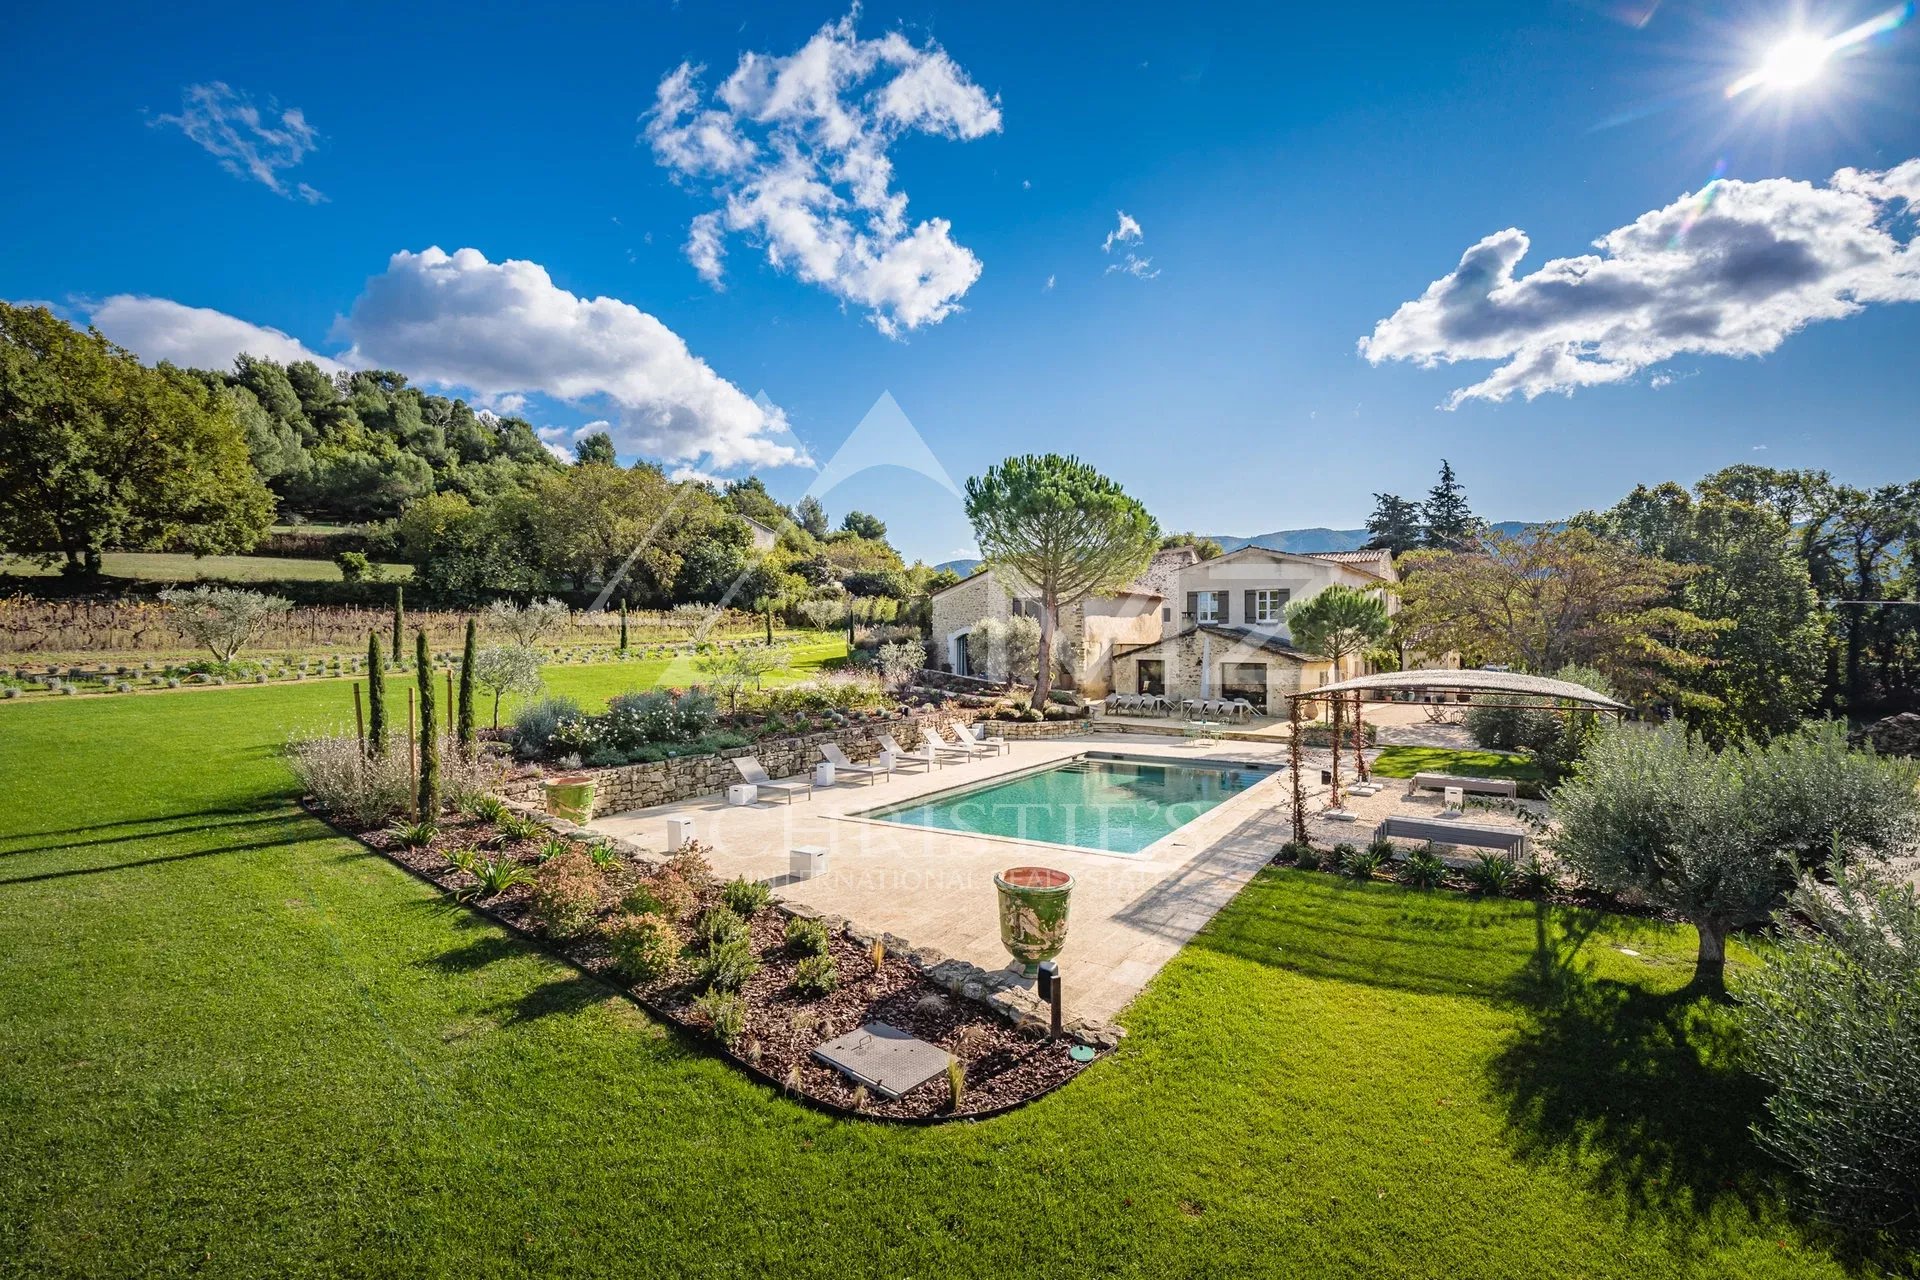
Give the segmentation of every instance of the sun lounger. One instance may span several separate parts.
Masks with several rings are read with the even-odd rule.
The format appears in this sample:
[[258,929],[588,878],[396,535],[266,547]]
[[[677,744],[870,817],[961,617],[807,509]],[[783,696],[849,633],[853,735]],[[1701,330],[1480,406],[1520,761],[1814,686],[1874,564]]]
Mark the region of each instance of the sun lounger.
[[811,799],[813,792],[812,779],[804,777],[798,780],[777,782],[770,778],[761,764],[752,756],[733,757],[733,765],[744,781],[756,787],[756,801],[771,796],[784,796],[789,805],[795,793],[803,791]]
[[833,766],[836,778],[842,773],[865,779],[869,783],[879,777],[887,775],[889,771],[883,767],[857,764],[846,756],[843,750],[837,743],[829,741],[820,745],[819,749],[825,760]]
[[974,738],[956,724],[948,727],[948,744],[954,749],[966,752],[971,757],[998,755],[1000,748],[996,746],[991,746]]
[[930,749],[910,752],[901,747],[890,734],[882,734],[879,739],[882,750],[891,754],[895,770],[923,769],[930,772],[938,762],[938,756]]
[[[986,727],[984,723],[977,722],[974,726],[973,741],[994,748],[1000,752],[1010,752],[1010,743],[1002,736],[988,736],[985,731]],[[964,731],[956,729],[957,733],[965,736]]]

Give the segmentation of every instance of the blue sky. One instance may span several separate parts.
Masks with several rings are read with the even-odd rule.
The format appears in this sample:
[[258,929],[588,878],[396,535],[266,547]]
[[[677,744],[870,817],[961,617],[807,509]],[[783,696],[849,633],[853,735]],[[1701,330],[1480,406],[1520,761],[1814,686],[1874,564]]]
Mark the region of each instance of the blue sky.
[[[1920,22],[1837,52],[1810,85],[1724,93],[1791,29],[1832,36],[1887,5],[1608,3],[1205,7],[1052,13],[1046,6],[681,5],[259,9],[34,6],[15,15],[0,63],[0,162],[13,190],[0,209],[0,297],[54,301],[149,356],[207,357],[283,342],[350,363],[379,363],[522,412],[562,444],[584,423],[610,420],[626,457],[648,453],[708,475],[760,470],[778,495],[798,497],[843,440],[888,391],[956,482],[1014,451],[1079,452],[1143,497],[1166,527],[1234,533],[1361,522],[1377,489],[1419,495],[1445,454],[1490,518],[1548,518],[1613,500],[1638,480],[1687,479],[1734,461],[1824,468],[1859,484],[1920,476],[1920,254],[1908,252],[1920,159]],[[845,479],[823,501],[879,513],[909,556],[945,560],[972,542],[956,498],[924,475],[888,466]],[[704,225],[723,253],[704,276],[687,246]],[[809,179],[837,192],[838,203],[777,198]],[[1721,180],[1691,212],[1677,200]]]

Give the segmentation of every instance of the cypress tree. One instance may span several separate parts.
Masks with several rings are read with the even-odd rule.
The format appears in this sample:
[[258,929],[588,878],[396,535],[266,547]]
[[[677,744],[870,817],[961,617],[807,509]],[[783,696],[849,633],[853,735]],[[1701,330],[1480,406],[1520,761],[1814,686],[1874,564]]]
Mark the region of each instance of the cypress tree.
[[392,649],[394,660],[397,664],[402,662],[404,627],[404,606],[403,587],[396,585],[396,591],[392,624]]
[[369,641],[367,662],[369,685],[368,747],[370,755],[377,757],[384,756],[388,750],[385,699],[384,665],[379,636],[377,631],[369,633]]
[[629,644],[628,606],[624,597],[620,603],[619,651],[624,655],[628,652]]
[[477,752],[477,735],[474,717],[474,672],[477,648],[477,623],[472,617],[467,621],[458,692],[457,737],[462,753],[470,759]]
[[434,678],[426,636],[422,630],[416,632],[416,672],[420,707],[418,804],[421,821],[437,821],[441,808],[441,793],[439,743],[434,696]]

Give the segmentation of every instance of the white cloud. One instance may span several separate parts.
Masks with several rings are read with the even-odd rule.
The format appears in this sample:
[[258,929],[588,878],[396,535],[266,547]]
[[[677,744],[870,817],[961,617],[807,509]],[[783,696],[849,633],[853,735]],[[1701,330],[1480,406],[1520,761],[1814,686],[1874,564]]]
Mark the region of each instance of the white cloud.
[[863,41],[854,33],[855,12],[820,29],[802,48],[787,57],[748,52],[703,106],[702,67],[683,63],[661,81],[643,133],[658,162],[685,178],[707,182],[721,206],[694,219],[686,247],[688,258],[710,284],[720,281],[724,231],[738,234],[765,250],[769,264],[867,310],[874,325],[890,336],[947,318],[982,272],[979,259],[952,239],[950,222],[936,217],[908,226],[906,193],[894,189],[890,147],[904,135],[916,131],[965,142],[1001,129],[999,106],[936,44],[915,45],[898,32]]
[[[214,310],[130,295],[113,296],[91,310],[92,321],[106,334],[150,362],[166,359],[201,368],[228,368],[240,351],[283,361],[311,359],[329,372],[371,367],[396,369],[421,382],[468,392],[477,404],[506,414],[522,411],[532,393],[615,412],[574,432],[609,430],[620,452],[712,467],[807,465],[810,461],[779,408],[761,396],[757,401],[720,376],[659,319],[618,298],[582,298],[556,286],[540,264],[515,260],[493,263],[471,247],[452,254],[431,248],[395,254],[335,326],[335,337],[352,345],[335,358],[319,355],[288,335]],[[543,431],[550,448],[560,437]]]
[[151,123],[177,127],[237,177],[254,180],[283,197],[314,203],[323,202],[327,197],[304,182],[289,186],[280,174],[297,166],[317,145],[320,137],[297,107],[281,110],[270,100],[264,112],[246,94],[237,92],[223,82],[215,81],[186,87],[179,115],[161,114]]
[[1057,278],[1055,274],[1050,273],[1046,279],[1043,289],[1045,291],[1052,291],[1055,287]]
[[1143,279],[1153,279],[1161,273],[1152,266],[1152,258],[1142,255],[1126,246],[1140,244],[1145,237],[1140,223],[1124,211],[1117,211],[1117,227],[1106,235],[1102,245],[1103,252],[1111,254],[1116,244],[1122,247],[1121,259],[1107,265],[1106,274],[1121,273]]
[[236,356],[243,353],[284,363],[309,360],[331,374],[344,369],[338,361],[317,353],[281,330],[258,325],[212,309],[187,306],[167,299],[123,294],[110,297],[90,308],[90,322],[104,334],[151,364],[166,360],[182,366],[224,370],[232,368]]
[[610,430],[620,451],[682,462],[704,457],[714,467],[785,465],[805,461],[800,449],[768,437],[786,427],[780,410],[764,408],[714,371],[659,319],[617,298],[582,298],[558,287],[540,264],[515,259],[494,263],[471,247],[450,254],[433,248],[394,254],[385,273],[371,279],[337,330],[354,345],[343,359],[356,365],[397,368],[420,380],[495,395],[536,392],[572,403],[610,404],[619,410]]
[[1595,240],[1596,253],[1550,260],[1526,275],[1514,275],[1531,242],[1513,227],[1485,238],[1466,252],[1457,268],[1376,326],[1358,347],[1371,364],[1407,359],[1427,368],[1467,360],[1505,361],[1481,381],[1451,392],[1445,408],[1473,399],[1504,400],[1627,380],[1649,366],[1682,354],[1759,357],[1808,324],[1847,317],[1874,303],[1920,301],[1920,260],[1911,220],[1920,209],[1920,158],[1881,173],[1840,170],[1825,187],[1798,180],[1718,181]]

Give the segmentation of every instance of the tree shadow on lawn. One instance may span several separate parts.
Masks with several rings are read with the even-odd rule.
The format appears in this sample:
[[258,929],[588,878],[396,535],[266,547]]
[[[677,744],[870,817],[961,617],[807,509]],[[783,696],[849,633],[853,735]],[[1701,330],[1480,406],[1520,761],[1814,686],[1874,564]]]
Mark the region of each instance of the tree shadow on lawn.
[[0,888],[11,886],[123,871],[203,858],[298,845],[312,842],[317,837],[311,830],[290,833],[284,838],[246,842],[97,866],[80,867],[4,878],[0,878]]
[[[293,813],[294,809],[285,800],[275,799],[255,803],[205,807],[200,809],[142,817],[120,818],[97,823],[14,832],[0,837],[0,845],[17,845],[0,853],[31,852],[159,837],[181,830],[203,829],[210,826],[245,825],[216,821],[222,818],[235,817],[264,822]],[[83,835],[87,833],[146,826],[164,827],[159,833],[132,832],[128,834],[56,845],[37,845],[21,843],[51,837]]]
[[1737,1019],[1721,987],[1693,984],[1666,991],[1596,975],[1591,963],[1576,963],[1577,945],[1555,936],[1542,905],[1535,957],[1510,993],[1523,1012],[1520,1032],[1488,1065],[1487,1079],[1495,1101],[1503,1108],[1510,1142],[1524,1160],[1576,1162],[1596,1191],[1616,1198],[1629,1213],[1681,1221],[1705,1219],[1733,1209],[1752,1221],[1771,1220],[1783,1202],[1783,1171],[1755,1144],[1749,1129],[1764,1114],[1765,1086],[1739,1066]]
[[416,966],[449,974],[472,973],[500,960],[528,954],[531,949],[524,943],[503,933],[490,932],[460,947],[415,961]]
[[[144,841],[158,841],[185,833],[225,831],[284,822],[295,816],[295,812],[281,805],[277,811],[247,810],[260,815],[229,821],[201,821],[217,812],[175,815],[166,819],[138,820],[159,829],[45,844],[23,843],[0,850],[0,858],[37,853],[49,853]],[[100,824],[96,829],[105,830],[134,823]],[[16,839],[31,840],[34,836],[8,838],[9,845]],[[69,833],[34,833],[36,835]],[[166,821],[170,826],[159,826]]]

